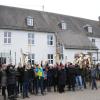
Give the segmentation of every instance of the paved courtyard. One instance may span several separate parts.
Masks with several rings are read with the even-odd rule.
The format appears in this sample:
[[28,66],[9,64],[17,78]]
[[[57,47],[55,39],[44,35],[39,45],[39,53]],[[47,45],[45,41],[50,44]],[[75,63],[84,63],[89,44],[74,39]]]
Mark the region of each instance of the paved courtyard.
[[[98,83],[97,81],[98,87],[98,88],[96,91],[95,89],[93,90],[92,91],[90,87],[87,87],[89,88],[82,91],[80,90],[74,91],[76,92],[70,91],[64,91],[66,92],[61,94],[53,92],[49,93],[45,94],[47,95],[41,96],[43,95],[35,96],[30,96],[30,98],[24,100],[100,100],[100,80]],[[22,98],[21,100],[23,100]]]
[[[93,89],[95,90],[91,90],[88,86],[88,89],[81,91],[83,90],[78,90],[74,92],[72,91],[64,91],[66,92],[61,94],[57,93],[53,92],[53,91],[49,93],[47,93],[47,94],[43,96],[41,95],[37,96],[33,95],[30,95],[30,98],[26,98],[24,99],[27,100],[100,100],[100,85],[99,86],[97,90]],[[23,99],[22,98],[23,97],[21,97],[17,99],[20,100],[25,100]],[[4,100],[3,99],[0,95],[0,100]],[[100,82],[98,83],[100,84]]]
[[[54,93],[49,93],[44,96],[39,95],[41,96],[32,96],[29,98],[24,100],[100,100],[100,89],[96,90],[92,90],[88,89],[88,90],[81,91],[77,91],[73,92],[68,91],[62,94],[56,93],[52,92]],[[22,98],[21,100],[23,100]]]

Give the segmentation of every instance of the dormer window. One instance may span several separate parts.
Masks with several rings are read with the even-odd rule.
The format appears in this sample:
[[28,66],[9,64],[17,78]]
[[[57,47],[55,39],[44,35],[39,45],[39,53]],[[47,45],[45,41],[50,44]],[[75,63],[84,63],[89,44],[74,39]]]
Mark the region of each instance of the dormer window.
[[90,25],[88,28],[88,32],[91,33],[92,33],[92,27]]
[[60,29],[65,30],[67,29],[67,25],[63,19],[58,25]]
[[28,16],[26,20],[27,26],[33,26],[34,19],[32,18],[34,17]]
[[61,22],[62,26],[62,30],[66,30],[67,28],[67,26],[65,22],[64,21],[63,19]]
[[89,33],[93,33],[93,30],[91,25],[86,24],[84,27],[85,30]]

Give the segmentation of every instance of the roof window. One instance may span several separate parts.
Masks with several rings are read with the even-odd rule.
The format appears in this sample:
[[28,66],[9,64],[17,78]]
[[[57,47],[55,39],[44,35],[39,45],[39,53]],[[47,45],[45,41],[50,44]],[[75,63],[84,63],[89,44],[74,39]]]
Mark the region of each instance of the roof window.
[[29,16],[26,18],[26,22],[27,26],[34,26],[33,23],[34,25],[34,21],[33,17]]
[[61,20],[61,21],[58,25],[60,29],[65,30],[67,29],[67,25],[64,20]]
[[84,26],[84,29],[89,33],[93,33],[93,29],[91,25],[87,24]]

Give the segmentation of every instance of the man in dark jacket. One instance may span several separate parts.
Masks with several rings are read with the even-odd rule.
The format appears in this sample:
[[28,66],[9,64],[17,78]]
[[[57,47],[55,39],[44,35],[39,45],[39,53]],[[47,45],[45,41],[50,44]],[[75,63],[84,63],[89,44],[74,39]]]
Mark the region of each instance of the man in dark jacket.
[[48,92],[51,92],[52,80],[53,76],[52,78],[53,74],[53,69],[51,65],[48,69],[47,76],[48,88],[47,87]]
[[58,70],[57,66],[58,65],[54,66],[53,71],[53,81],[54,91],[55,93],[58,89]]
[[83,82],[84,89],[88,88],[87,87],[86,85],[86,81],[88,74],[87,76],[87,71],[86,67],[81,69]]
[[74,90],[75,92],[75,67],[70,63],[68,66],[68,72],[67,70],[68,74],[67,73],[68,77],[67,76],[68,80],[68,90],[70,91],[72,87],[73,92]]
[[60,93],[64,92],[64,88],[66,83],[66,72],[64,66],[60,66],[59,68],[58,75],[58,83],[59,93]]
[[80,66],[76,64],[75,67],[75,74],[76,84],[78,89],[82,89],[83,87],[82,72],[82,69],[80,69]]
[[91,67],[91,73],[92,85],[92,89],[95,89],[93,88],[97,89],[96,76],[97,71],[94,65],[92,69]]
[[28,65],[24,65],[23,68],[24,68],[23,73],[23,98],[30,97],[28,96],[29,88],[29,72]]
[[29,91],[32,95],[34,92],[34,79],[35,75],[33,66],[32,65],[28,71],[29,75]]
[[17,70],[18,76],[17,74],[18,82],[18,93],[22,93],[22,89],[23,81],[23,71],[24,69],[20,66],[18,66]]

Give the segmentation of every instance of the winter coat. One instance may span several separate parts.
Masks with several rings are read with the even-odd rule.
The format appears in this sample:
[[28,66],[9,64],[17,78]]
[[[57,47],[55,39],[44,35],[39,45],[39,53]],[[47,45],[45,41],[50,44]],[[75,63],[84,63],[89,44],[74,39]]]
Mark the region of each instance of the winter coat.
[[18,66],[17,71],[18,75],[17,73],[18,82],[21,83],[23,82],[23,75],[24,69],[23,68],[19,68]]
[[23,82],[28,81],[29,81],[29,71],[28,70],[24,70],[23,75]]
[[66,73],[65,69],[62,69],[58,71],[58,84],[61,85],[65,85],[66,83]]
[[54,84],[58,84],[58,68],[53,68],[53,82]]
[[16,83],[16,72],[14,68],[10,69],[12,68],[8,68],[7,71],[7,85],[17,84]]
[[68,67],[68,69],[67,74],[68,72],[67,77],[68,79],[67,80],[68,84],[75,84],[75,71],[76,71],[74,67]]
[[82,74],[82,72],[80,68],[79,67],[75,67],[75,76],[81,76]]
[[6,72],[7,71],[3,70],[1,72],[1,85],[2,87],[6,87],[7,83],[7,77]]
[[92,78],[96,78],[96,74],[97,72],[95,68],[92,68],[91,71],[91,76]]

